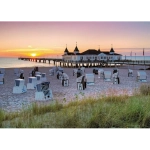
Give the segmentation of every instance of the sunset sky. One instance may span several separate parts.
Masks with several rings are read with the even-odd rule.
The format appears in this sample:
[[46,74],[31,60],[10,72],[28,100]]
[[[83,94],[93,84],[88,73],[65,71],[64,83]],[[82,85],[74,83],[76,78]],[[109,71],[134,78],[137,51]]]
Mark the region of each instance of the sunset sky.
[[35,22],[6,22],[0,21],[0,57],[6,57],[31,56],[42,57],[61,56],[66,48],[66,44],[69,51],[72,52],[77,44],[79,51],[82,52],[88,49],[97,49],[100,47],[101,51],[110,50],[112,43],[115,52],[119,53],[123,55],[130,55],[131,51],[137,55],[141,56],[143,48],[145,48],[145,54],[150,56],[150,22],[113,22],[95,21],[83,22],[79,21],[65,22],[66,21],[59,22],[53,21],[41,22],[43,21]]

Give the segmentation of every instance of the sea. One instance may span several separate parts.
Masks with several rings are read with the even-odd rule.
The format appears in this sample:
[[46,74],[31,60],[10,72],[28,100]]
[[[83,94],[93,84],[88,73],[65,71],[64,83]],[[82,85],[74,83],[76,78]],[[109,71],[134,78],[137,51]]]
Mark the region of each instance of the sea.
[[54,65],[53,61],[52,60],[49,65],[48,61],[47,63],[44,63],[40,62],[42,63],[36,62],[21,60],[17,59],[19,58],[8,58],[0,57],[0,68],[20,68],[33,67],[37,67],[35,66],[42,67],[53,67]]
[[[54,65],[53,61],[52,60],[50,64],[47,62],[48,63],[44,63],[40,62],[42,63],[29,61],[20,60],[17,58],[11,58],[5,57],[7,58],[1,57],[0,58],[0,68],[17,68],[32,67],[37,67],[35,66],[42,67],[53,67]],[[122,59],[125,60],[125,59],[128,60],[143,60],[147,61],[145,60],[150,60],[150,56],[131,56],[133,57],[129,56],[122,56]]]

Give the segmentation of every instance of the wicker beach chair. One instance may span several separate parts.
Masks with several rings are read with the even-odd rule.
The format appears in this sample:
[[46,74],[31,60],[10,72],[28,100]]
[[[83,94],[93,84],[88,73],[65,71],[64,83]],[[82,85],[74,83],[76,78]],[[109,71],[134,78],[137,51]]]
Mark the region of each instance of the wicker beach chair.
[[69,86],[69,76],[65,73],[63,73],[62,76],[62,81],[61,79],[62,86]]
[[83,73],[81,69],[79,68],[78,67],[77,71],[76,75],[77,73],[77,78],[83,75]]
[[35,100],[43,100],[41,101],[45,100],[49,100],[53,99],[53,97],[52,90],[49,88],[50,82],[44,82],[36,85]]
[[42,82],[46,82],[47,81],[46,74],[47,73],[41,73],[41,80]]
[[36,83],[38,84],[42,83],[41,76],[42,75],[37,75],[35,76],[37,79]]
[[99,68],[93,68],[93,72],[94,74],[98,74],[98,72]]
[[147,75],[145,71],[137,71],[137,81],[140,82],[147,82]]
[[77,85],[77,89],[80,90],[84,90],[86,87],[86,80],[84,75],[82,76],[81,76],[76,79]]
[[64,70],[62,67],[61,67],[58,67],[58,71],[62,72],[63,74]]
[[73,77],[76,73],[77,74],[78,69],[73,69]]
[[118,68],[114,68],[113,70],[113,74],[116,73],[118,73],[119,76],[119,69]]
[[118,72],[114,72],[116,73],[113,73],[112,77],[113,81],[113,84],[120,84],[120,79],[118,75]]
[[62,80],[62,75],[63,73],[62,72],[58,70],[56,73],[57,79]]
[[0,74],[0,84],[4,84],[4,74]]
[[111,75],[112,77],[111,71],[104,71],[104,81],[111,81]]
[[82,76],[85,72],[85,67],[82,67],[80,68],[82,72]]
[[28,77],[27,89],[35,89],[36,87],[37,82],[37,78],[35,77]]
[[20,69],[18,68],[14,68],[14,74],[18,76],[20,75]]
[[5,74],[5,68],[0,68],[0,74]]
[[50,76],[54,76],[55,70],[53,68],[49,70],[49,74]]
[[94,85],[95,83],[95,77],[93,73],[89,73],[91,74],[85,74],[86,84],[89,85]]
[[104,70],[102,69],[98,69],[98,78],[101,78],[102,77],[103,79],[104,75]]
[[41,75],[41,72],[35,71],[35,77],[37,75]]
[[133,70],[129,69],[128,70],[128,78],[129,76],[133,77]]
[[13,93],[18,94],[24,93],[27,92],[27,89],[25,85],[25,80],[23,79],[15,79],[15,86],[13,88]]

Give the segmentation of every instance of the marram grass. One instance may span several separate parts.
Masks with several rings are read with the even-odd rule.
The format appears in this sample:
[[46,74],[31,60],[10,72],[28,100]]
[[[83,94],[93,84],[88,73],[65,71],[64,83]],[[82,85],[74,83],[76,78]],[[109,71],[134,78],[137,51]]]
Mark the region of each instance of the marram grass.
[[124,95],[117,96],[113,94],[109,96],[103,96],[96,99],[90,97],[83,100],[79,100],[73,101],[67,104],[62,104],[55,101],[51,104],[47,105],[40,105],[34,104],[30,107],[19,112],[11,113],[7,113],[1,110],[0,111],[0,127],[3,128],[150,128],[150,102],[149,85],[145,85],[141,85],[145,88],[143,93],[143,88],[140,87],[136,93],[132,96]]

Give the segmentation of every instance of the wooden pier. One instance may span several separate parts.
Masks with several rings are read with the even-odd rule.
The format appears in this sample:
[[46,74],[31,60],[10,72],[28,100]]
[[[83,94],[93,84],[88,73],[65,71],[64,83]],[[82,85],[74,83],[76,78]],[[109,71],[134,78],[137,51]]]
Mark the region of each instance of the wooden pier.
[[48,64],[52,63],[56,66],[67,67],[75,68],[80,67],[108,67],[115,66],[132,65],[141,65],[150,66],[150,61],[146,60],[147,61],[139,60],[135,60],[137,61],[132,60],[128,60],[112,61],[101,61],[97,60],[93,61],[64,61],[63,59],[57,58],[32,58],[20,57],[17,59],[27,61],[31,61],[39,63],[50,63]]

